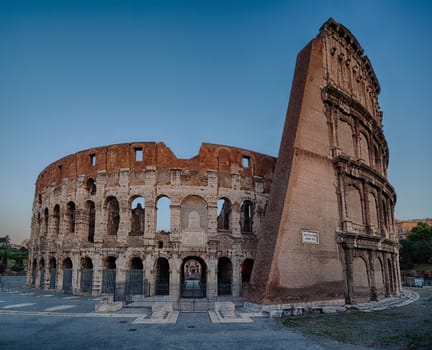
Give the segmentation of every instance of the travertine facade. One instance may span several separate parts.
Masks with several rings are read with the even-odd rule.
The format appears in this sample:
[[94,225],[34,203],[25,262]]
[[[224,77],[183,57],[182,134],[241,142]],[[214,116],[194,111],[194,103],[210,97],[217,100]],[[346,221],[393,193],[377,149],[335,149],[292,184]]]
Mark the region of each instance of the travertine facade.
[[[203,144],[197,157],[187,160],[179,159],[162,143],[132,143],[90,149],[65,157],[47,167],[37,179],[33,218],[29,275],[29,283],[44,288],[68,289],[74,292],[91,292],[96,295],[113,289],[104,278],[109,270],[115,270],[116,284],[127,282],[129,270],[136,270],[148,284],[148,295],[168,294],[174,297],[179,297],[186,278],[197,278],[206,289],[204,294],[209,298],[228,294],[239,297],[243,285],[248,281],[254,255],[273,174],[275,158],[249,151],[220,145]],[[159,201],[165,198],[170,199],[168,229],[157,229]],[[82,270],[91,270],[91,285],[82,275]],[[69,271],[65,278],[64,269]]]
[[[179,159],[162,143],[135,143],[96,148],[80,152],[53,163],[38,176],[34,206],[28,283],[45,288],[67,289],[75,292],[112,293],[117,287],[108,283],[109,277],[117,284],[131,284],[133,279],[145,284],[147,295],[168,295],[174,299],[185,297],[199,285],[200,296],[214,301],[219,296],[238,296],[247,294],[247,300],[261,304],[273,304],[315,302],[324,303],[352,303],[397,294],[400,290],[398,248],[393,212],[396,196],[387,179],[388,149],[382,130],[382,115],[378,104],[379,84],[369,61],[356,39],[346,28],[330,19],[321,29],[319,35],[299,53],[287,115],[278,158],[226,146],[203,144],[197,157],[187,160]],[[170,224],[166,230],[158,228],[158,203],[164,197],[170,199]],[[141,286],[133,294],[143,293]]]

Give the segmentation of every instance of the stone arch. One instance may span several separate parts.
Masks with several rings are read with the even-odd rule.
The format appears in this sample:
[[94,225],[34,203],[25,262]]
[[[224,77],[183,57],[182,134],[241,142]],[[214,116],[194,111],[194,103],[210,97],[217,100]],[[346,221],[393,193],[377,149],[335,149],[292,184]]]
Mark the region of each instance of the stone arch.
[[360,158],[368,165],[370,164],[370,160],[369,149],[368,139],[367,135],[364,132],[360,132],[359,135],[359,142]]
[[337,124],[337,128],[338,144],[342,152],[343,153],[348,156],[353,157],[355,156],[354,147],[353,134],[353,130],[349,122],[345,120],[341,119],[340,118]]
[[363,214],[362,199],[361,192],[356,186],[352,185],[348,185],[345,190],[346,212],[349,220],[351,220],[353,224],[353,229],[357,231],[355,224],[360,225],[364,225]]
[[41,258],[39,264],[40,274],[39,287],[42,289],[44,289],[45,281],[45,274],[46,270],[45,266],[45,262],[44,258]]
[[242,283],[249,283],[250,281],[251,276],[254,263],[254,260],[250,258],[246,258],[241,265],[241,271]]
[[369,191],[368,196],[369,213],[369,217],[370,221],[369,224],[371,226],[372,232],[376,233],[379,227],[378,202],[374,193]]
[[381,211],[381,215],[382,231],[382,237],[384,237],[388,238],[389,223],[388,216],[389,215],[388,208],[385,198],[382,199]]
[[252,201],[248,200],[244,200],[241,204],[240,209],[240,224],[241,232],[244,233],[252,233],[253,231],[253,223],[254,209]]
[[82,293],[90,293],[92,292],[93,272],[93,263],[91,258],[89,257],[85,257],[81,259],[81,269],[80,288]]
[[384,270],[382,262],[380,258],[376,258],[374,261],[374,266],[375,282],[376,292],[378,299],[379,299],[385,296],[385,289],[384,274]]
[[49,262],[50,274],[50,284],[49,288],[52,289],[56,289],[56,282],[57,270],[57,266],[56,259],[53,257],[51,257]]
[[97,191],[96,184],[96,183],[94,179],[93,178],[89,178],[87,181],[86,185],[86,189],[89,195],[96,195],[96,189]]
[[145,201],[143,196],[136,195],[131,198],[130,203],[131,226],[130,235],[143,235],[145,228]]
[[381,172],[382,168],[381,167],[381,154],[377,145],[375,143],[373,148],[374,164],[374,168],[379,172]]
[[140,257],[134,257],[130,259],[129,265],[129,269],[126,276],[126,293],[129,295],[143,295],[144,289],[143,268],[144,268],[142,260]]
[[232,206],[231,202],[228,198],[224,197],[222,197],[218,199],[217,206],[217,230],[220,231],[224,231],[231,230],[232,220]]
[[56,204],[53,209],[53,230],[54,236],[58,236],[60,232],[60,206],[57,204]]
[[221,257],[218,261],[217,272],[218,294],[218,296],[227,295],[232,295],[232,277],[233,271],[232,264],[231,260],[227,257]]
[[156,228],[157,232],[162,233],[170,233],[171,229],[171,201],[169,197],[165,195],[162,195],[157,198],[156,205]]
[[[202,298],[206,297],[207,273],[207,266],[205,262],[201,257],[197,256],[189,256],[184,259],[183,260],[180,271],[181,275],[180,277],[181,285],[181,296],[184,298]],[[193,268],[196,271],[192,271]]]
[[86,204],[87,227],[87,241],[93,243],[94,243],[95,229],[95,225],[96,219],[95,214],[96,216],[95,203],[92,201],[87,201]]
[[46,238],[48,236],[49,226],[49,210],[50,209],[46,208],[44,210],[44,221],[43,234]]
[[72,279],[73,265],[72,260],[68,257],[63,260],[63,291],[66,293],[71,293],[72,291]]
[[390,295],[392,295],[396,294],[396,274],[392,260],[389,256],[387,259],[388,278],[389,276],[388,286]]
[[202,197],[195,195],[189,195],[182,200],[180,206],[180,227],[182,231],[188,230],[189,231],[206,231],[208,227],[208,206],[206,201]]
[[356,302],[369,300],[370,296],[370,285],[369,281],[367,264],[366,260],[362,257],[354,257],[353,262],[353,290],[354,298]]
[[117,235],[119,227],[120,221],[120,208],[119,203],[116,197],[112,196],[108,196],[105,202],[105,206],[107,221],[107,234],[110,235]]
[[158,295],[169,295],[170,268],[170,266],[167,258],[159,257],[156,262],[156,266],[155,268],[156,272],[155,281],[155,294]]
[[37,277],[38,265],[36,257],[34,260],[33,258],[32,269],[32,287],[35,287],[36,285],[36,281]]
[[66,232],[69,233],[75,233],[76,212],[76,207],[74,202],[72,201],[71,201],[67,203],[66,214]]
[[112,256],[109,256],[104,259],[104,267],[102,275],[102,293],[112,294],[115,292],[116,286],[116,257]]

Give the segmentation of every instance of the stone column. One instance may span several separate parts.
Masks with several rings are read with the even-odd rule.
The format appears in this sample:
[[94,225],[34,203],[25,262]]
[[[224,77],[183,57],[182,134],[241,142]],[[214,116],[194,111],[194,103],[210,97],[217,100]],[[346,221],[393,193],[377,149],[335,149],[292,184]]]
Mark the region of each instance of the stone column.
[[346,303],[349,304],[353,304],[354,300],[353,281],[353,249],[345,244],[344,249],[345,257],[346,279],[346,288],[347,286],[346,295]]

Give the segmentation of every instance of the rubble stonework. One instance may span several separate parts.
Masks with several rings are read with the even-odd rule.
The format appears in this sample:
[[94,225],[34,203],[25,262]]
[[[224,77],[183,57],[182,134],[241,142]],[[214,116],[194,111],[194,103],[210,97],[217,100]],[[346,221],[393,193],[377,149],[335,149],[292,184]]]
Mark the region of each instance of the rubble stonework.
[[[322,304],[355,303],[400,294],[399,251],[393,214],[396,196],[387,179],[389,152],[382,130],[382,114],[378,104],[379,84],[369,60],[352,34],[343,26],[331,19],[322,26],[318,35],[298,55],[289,105],[278,158],[228,146],[203,144],[197,156],[191,159],[178,159],[163,143],[141,142],[100,147],[79,152],[59,160],[42,171],[37,180],[34,202],[27,283],[45,289],[67,289],[75,293],[110,294],[116,287],[107,284],[108,276],[117,284],[128,284],[133,276],[145,284],[147,296],[169,295],[172,300],[190,296],[187,288],[200,289],[199,297],[215,301],[219,297],[247,295],[248,301],[263,305],[301,304],[318,302]],[[158,202],[165,197],[170,199],[170,229],[158,230]]]

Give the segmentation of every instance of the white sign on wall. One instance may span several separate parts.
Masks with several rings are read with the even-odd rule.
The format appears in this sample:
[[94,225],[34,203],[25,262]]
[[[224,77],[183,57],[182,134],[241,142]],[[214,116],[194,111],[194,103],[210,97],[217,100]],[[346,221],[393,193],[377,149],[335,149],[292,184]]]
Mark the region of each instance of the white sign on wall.
[[307,230],[302,230],[302,242],[304,243],[315,244],[319,244],[319,232],[315,231]]

